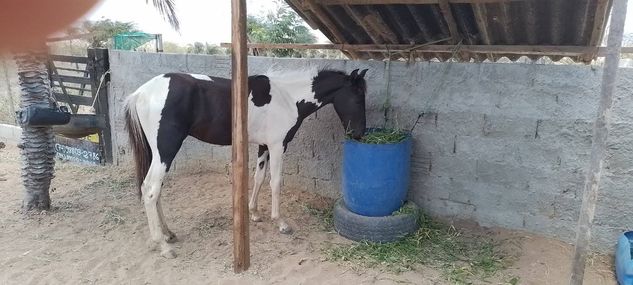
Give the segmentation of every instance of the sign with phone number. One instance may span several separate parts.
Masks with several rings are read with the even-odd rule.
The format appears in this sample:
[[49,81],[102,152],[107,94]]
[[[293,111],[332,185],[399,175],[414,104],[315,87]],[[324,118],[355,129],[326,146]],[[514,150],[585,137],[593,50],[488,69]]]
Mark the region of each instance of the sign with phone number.
[[94,143],[86,140],[73,139],[61,137],[55,137],[55,143],[56,157],[62,160],[85,164],[96,165],[100,165],[101,163],[102,157],[99,144]]

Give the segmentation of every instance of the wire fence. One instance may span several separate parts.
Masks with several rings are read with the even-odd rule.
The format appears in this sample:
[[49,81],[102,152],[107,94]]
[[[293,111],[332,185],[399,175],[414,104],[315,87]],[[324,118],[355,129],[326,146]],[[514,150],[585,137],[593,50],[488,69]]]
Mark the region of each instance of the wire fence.
[[0,124],[7,124],[16,125],[16,116],[15,112],[19,109],[19,99],[20,93],[17,74],[17,69],[13,60],[9,57],[0,57]]

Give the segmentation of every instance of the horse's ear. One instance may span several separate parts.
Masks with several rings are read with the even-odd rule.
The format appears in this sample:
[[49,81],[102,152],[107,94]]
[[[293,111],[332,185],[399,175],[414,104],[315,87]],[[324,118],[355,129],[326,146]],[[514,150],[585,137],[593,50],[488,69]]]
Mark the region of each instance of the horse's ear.
[[350,78],[352,81],[355,80],[358,75],[358,73],[359,69],[356,69],[352,71],[350,75]]
[[365,69],[361,71],[357,78],[360,79],[364,78],[365,75],[368,70],[369,69]]

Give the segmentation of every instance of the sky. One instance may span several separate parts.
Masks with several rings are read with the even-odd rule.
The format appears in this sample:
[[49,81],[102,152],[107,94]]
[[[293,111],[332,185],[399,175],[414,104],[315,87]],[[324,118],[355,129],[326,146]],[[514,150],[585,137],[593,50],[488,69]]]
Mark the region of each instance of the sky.
[[[223,42],[231,42],[231,0],[175,0],[177,12],[181,23],[181,33],[176,32],[167,24],[150,3],[146,3],[146,0],[104,0],[84,18],[91,20],[96,20],[104,18],[121,21],[135,22],[140,30],[149,33],[163,34],[163,40],[185,44],[197,41],[217,44]],[[275,8],[274,1],[266,0],[247,0],[247,13],[256,15]],[[624,33],[633,33],[633,5],[628,5],[627,20]],[[313,31],[319,42],[327,42],[327,40],[317,29]]]
[[[174,31],[163,19],[150,3],[146,3],[146,0],[105,0],[85,17],[90,20],[98,20],[103,18],[136,23],[139,29],[148,33],[163,34],[163,40],[184,44],[196,41],[214,43],[231,42],[231,1],[227,0],[174,0],[181,25],[180,33]],[[247,0],[247,6],[248,14],[258,15],[275,8],[274,2],[267,0]],[[328,40],[317,30],[313,32],[320,43]]]

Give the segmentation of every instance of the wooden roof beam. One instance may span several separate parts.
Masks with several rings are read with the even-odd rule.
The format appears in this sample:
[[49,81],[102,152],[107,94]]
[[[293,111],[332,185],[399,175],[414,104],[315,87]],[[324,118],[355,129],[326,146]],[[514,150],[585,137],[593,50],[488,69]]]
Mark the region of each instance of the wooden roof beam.
[[[591,33],[589,44],[589,46],[600,46],[602,38],[607,22],[609,10],[609,0],[598,0],[598,1],[594,18],[594,24]],[[595,52],[583,55],[583,61],[589,62],[596,56]]]
[[[374,11],[370,11],[364,18],[365,22],[381,35],[382,38],[385,39],[385,44],[389,44],[389,46],[396,44],[400,44],[397,36],[391,29],[384,21],[382,17],[378,12]],[[400,56],[401,56],[406,58],[406,54],[400,52]],[[386,53],[390,53],[392,52],[389,48]]]
[[453,15],[449,2],[449,0],[440,0],[439,2],[439,6],[444,19],[446,21],[449,31],[450,35],[452,38],[451,42],[454,44],[460,41],[461,40],[461,36],[457,27],[457,24]]
[[388,42],[392,44],[398,44],[398,38],[383,20],[381,16],[375,11],[369,11],[371,12],[364,17],[365,21],[375,30]]
[[[374,43],[381,44],[385,43],[383,39],[371,28],[371,26],[366,24],[362,15],[351,7],[346,5],[345,5],[343,6],[342,6],[346,13],[347,13],[351,16],[352,20],[356,22],[365,32],[371,39]],[[383,57],[387,57],[387,54],[383,53],[382,52]]]
[[319,29],[319,28],[315,21],[310,16],[303,12],[305,8],[303,4],[297,0],[286,0],[286,1],[291,8],[300,15],[303,20],[313,29]]
[[506,40],[505,44],[511,45],[515,44],[515,35],[513,30],[512,29],[512,21],[511,17],[510,6],[508,5],[501,5],[500,10],[501,26],[501,30],[503,34],[503,36]]
[[[384,52],[388,49],[393,52],[407,52],[414,48],[412,52],[429,53],[451,53],[457,50],[471,53],[482,54],[504,54],[523,55],[546,56],[567,56],[572,57],[596,50],[598,56],[604,56],[608,53],[605,47],[567,46],[536,46],[514,45],[426,45],[426,46],[403,44],[392,45],[372,44],[292,44],[250,43],[248,48],[269,48],[292,49],[335,49],[351,51],[374,52]],[[622,47],[621,54],[629,54],[633,53],[633,47]],[[231,43],[222,43],[221,47],[230,47]]]
[[[303,3],[315,14],[328,29],[340,44],[346,42],[345,38],[338,28],[334,23],[331,18],[323,8],[317,4],[312,0],[305,0]],[[350,51],[349,54],[352,59],[356,59],[360,58],[359,53],[352,51]]]
[[[483,4],[473,4],[472,6],[473,12],[478,29],[479,33],[479,37],[484,45],[490,45],[491,41],[489,35],[489,30],[487,18],[487,12]],[[488,54],[487,58],[492,61],[494,61],[494,56]]]
[[492,44],[489,35],[489,29],[487,19],[487,14],[485,8],[481,5],[477,4],[472,7],[475,19],[479,32],[480,39],[482,40],[483,44],[488,45]]
[[[422,35],[425,40],[429,40],[434,39],[434,35],[431,35],[429,28],[422,14],[418,12],[418,7],[411,5],[406,5],[407,9],[413,18],[419,29]],[[450,31],[448,31],[448,28],[440,24],[439,27],[443,37],[449,36],[448,44],[456,44],[457,42],[453,40],[452,36],[450,35]],[[443,17],[442,13],[439,11],[439,7],[432,6],[431,9],[432,12],[436,18]],[[439,54],[432,55],[437,58],[441,59]],[[423,42],[418,40],[416,38],[416,42]]]

